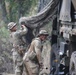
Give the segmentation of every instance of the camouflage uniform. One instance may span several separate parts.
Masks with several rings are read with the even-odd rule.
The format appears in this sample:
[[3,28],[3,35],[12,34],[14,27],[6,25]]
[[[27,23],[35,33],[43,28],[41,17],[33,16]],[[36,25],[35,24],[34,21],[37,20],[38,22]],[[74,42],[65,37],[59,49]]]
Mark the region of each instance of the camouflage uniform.
[[[27,71],[27,75],[39,75],[39,72],[42,67],[42,52],[43,44],[40,38],[38,37],[34,39],[33,40],[27,53],[25,54],[26,58],[25,57],[24,62],[26,66]],[[38,36],[42,33],[40,31],[40,34]]]
[[[27,72],[28,72],[27,75],[39,75],[39,63],[43,62],[42,61],[41,52],[42,47],[42,43],[40,39],[39,38],[35,38],[32,42],[28,52],[28,56],[26,60],[25,62],[24,60],[25,66],[26,64]],[[36,58],[35,57],[34,60],[30,60],[33,59],[33,56],[34,55],[30,55],[30,51],[32,50],[37,54],[40,56]]]
[[[10,36],[11,42],[13,44],[13,49],[12,49],[12,52],[13,52],[13,60],[15,65],[14,65],[15,66],[15,73],[16,75],[22,75],[22,72],[23,72],[23,61],[22,58],[23,58],[23,54],[25,49],[26,50],[25,48],[26,48],[24,41],[22,40],[24,35],[27,33],[27,28],[26,27],[23,30],[18,30],[14,32],[11,32]],[[14,25],[14,23],[10,23],[8,24],[8,27],[12,26],[12,28],[11,29],[14,27],[12,25]],[[20,48],[22,51],[20,51]],[[10,28],[9,29],[10,29]],[[23,52],[22,52],[23,51]]]

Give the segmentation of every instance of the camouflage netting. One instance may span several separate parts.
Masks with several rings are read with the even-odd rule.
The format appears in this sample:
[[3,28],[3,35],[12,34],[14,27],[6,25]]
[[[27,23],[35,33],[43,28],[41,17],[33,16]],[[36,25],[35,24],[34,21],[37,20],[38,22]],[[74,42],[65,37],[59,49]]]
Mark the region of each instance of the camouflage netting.
[[33,16],[27,17],[21,17],[19,20],[19,24],[21,24],[21,22],[25,22],[26,25],[31,28],[36,28],[39,27],[37,28],[44,26],[46,24],[48,23],[46,22],[50,22],[49,21],[54,19],[56,17],[56,13],[59,2],[59,0],[50,0],[50,1],[40,12]]

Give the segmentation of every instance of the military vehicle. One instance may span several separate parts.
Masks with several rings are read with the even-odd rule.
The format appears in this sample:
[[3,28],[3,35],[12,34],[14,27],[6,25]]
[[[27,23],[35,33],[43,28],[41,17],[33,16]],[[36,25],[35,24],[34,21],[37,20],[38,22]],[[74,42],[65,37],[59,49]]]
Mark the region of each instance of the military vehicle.
[[[51,60],[51,63],[53,63],[51,67],[53,67],[53,69],[49,70],[54,73],[52,74],[63,75],[76,75],[76,0],[50,0],[49,4],[44,7],[45,8],[41,10],[37,15],[23,19],[23,18],[24,17],[20,18],[20,23],[24,21],[26,24],[27,25],[31,28],[33,29],[37,28],[35,29],[39,28],[38,29],[44,26],[45,25],[47,25],[47,22],[52,21],[52,30],[51,41],[51,45],[53,53],[55,56],[55,58]],[[54,65],[55,62],[55,67]]]
[[59,63],[60,61],[59,66],[60,64],[59,69],[59,74],[62,75],[70,75],[68,74],[72,75],[76,75],[76,27],[75,29],[76,25],[76,0],[60,0],[57,14],[57,19],[56,17],[53,21],[53,28],[52,33],[53,31],[52,38],[52,44],[53,46],[56,42],[57,46],[58,51],[59,49]]

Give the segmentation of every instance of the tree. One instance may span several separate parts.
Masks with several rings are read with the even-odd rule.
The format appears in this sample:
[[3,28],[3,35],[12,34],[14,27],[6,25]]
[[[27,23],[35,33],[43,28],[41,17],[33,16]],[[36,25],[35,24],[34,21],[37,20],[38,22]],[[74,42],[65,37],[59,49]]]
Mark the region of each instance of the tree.
[[50,1],[51,0],[39,0],[38,12],[40,12]]
[[25,15],[26,14],[28,14],[32,4],[31,0],[16,0],[17,5],[18,15],[19,18]]
[[6,12],[5,0],[0,0],[0,4],[2,13],[2,19],[6,24],[8,22],[7,11]]

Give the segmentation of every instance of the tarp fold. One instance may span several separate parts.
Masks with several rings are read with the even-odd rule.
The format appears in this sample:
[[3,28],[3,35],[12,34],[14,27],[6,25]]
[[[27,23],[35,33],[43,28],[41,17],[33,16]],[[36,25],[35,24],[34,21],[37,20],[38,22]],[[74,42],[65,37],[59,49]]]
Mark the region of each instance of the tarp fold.
[[28,17],[21,17],[19,20],[19,24],[21,24],[21,22],[25,22],[26,25],[31,28],[35,28],[44,26],[45,24],[51,20],[53,20],[56,16],[57,9],[59,2],[59,0],[51,0],[40,12],[35,15]]

